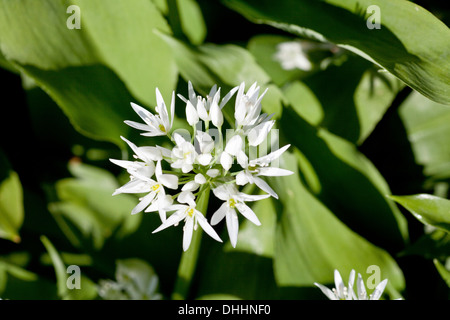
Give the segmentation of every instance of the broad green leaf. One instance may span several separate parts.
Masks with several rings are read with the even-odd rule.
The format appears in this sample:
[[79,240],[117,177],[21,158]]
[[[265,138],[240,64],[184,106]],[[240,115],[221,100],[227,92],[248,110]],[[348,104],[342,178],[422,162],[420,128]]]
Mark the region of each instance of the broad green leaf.
[[169,47],[153,31],[157,29],[166,32],[170,32],[169,26],[152,1],[142,0],[127,1],[123,0],[111,2],[106,5],[103,0],[72,0],[71,3],[79,6],[82,13],[82,29],[85,28],[93,47],[98,51],[101,59],[117,73],[132,94],[139,100],[144,102],[148,105],[156,105],[155,87],[158,87],[164,96],[169,96],[174,88],[177,78],[177,71]]
[[[450,83],[447,78],[450,73],[449,53],[450,41],[450,31],[446,25],[420,6],[408,1],[372,0],[337,0],[317,1],[303,0],[295,1],[283,0],[274,5],[272,1],[266,0],[224,0],[226,4],[254,22],[268,24],[295,34],[334,43],[341,47],[352,51],[384,68],[411,87],[434,101],[450,105]],[[381,29],[369,29],[367,25],[373,18],[369,6],[376,6],[381,16]]]
[[[128,130],[122,120],[130,119],[133,114],[129,103],[134,102],[155,105],[155,87],[159,88],[165,97],[169,96],[175,85],[177,77],[176,67],[168,47],[153,31],[157,28],[170,33],[168,25],[151,1],[139,0],[132,3],[125,1],[115,1],[106,5],[101,1],[68,1],[64,0],[50,1],[37,1],[22,0],[14,2],[0,1],[0,37],[1,49],[6,59],[17,69],[33,79],[55,100],[78,130],[92,138],[113,142],[120,146],[125,146],[118,136],[128,136]],[[65,25],[70,16],[66,11],[70,4],[79,6],[81,17],[81,29],[70,29]]]
[[[308,176],[314,187],[310,189],[341,221],[376,245],[394,251],[403,249],[404,241],[407,237],[406,219],[400,212],[393,202],[385,197],[390,191],[387,183],[371,162],[351,143],[325,130],[313,127],[300,117],[290,108],[285,108],[279,123],[280,135],[289,138],[289,142],[301,152],[303,158],[303,162],[309,165],[302,165],[307,171],[306,176]],[[379,230],[384,230],[381,234]]]
[[[130,105],[130,101],[134,101],[122,82],[111,70],[101,65],[70,67],[56,71],[47,71],[28,66],[20,69],[34,79],[38,84],[61,108],[78,131],[91,138],[112,142],[119,146],[125,145],[120,136],[129,136],[130,128],[122,122],[128,119],[132,119],[135,115]],[[98,87],[99,82],[103,85]]]
[[412,92],[399,108],[399,114],[405,126],[414,154],[417,163],[424,166],[424,174],[436,179],[445,179],[450,177],[450,107],[442,104],[436,103],[414,92]]
[[[398,80],[386,73],[379,73],[367,61],[352,56],[339,66],[330,66],[326,70],[311,75],[303,80],[304,84],[313,92],[323,109],[323,117],[319,125],[348,140],[359,144],[365,140],[375,127],[391,104],[401,87]],[[297,105],[301,104],[303,109],[308,108],[302,106],[309,101],[296,101]]]
[[17,243],[21,241],[21,238],[19,234],[19,230],[23,223],[24,218],[23,195],[22,186],[18,174],[14,171],[11,170],[6,158],[0,149],[0,238],[7,239]]
[[[280,286],[312,286],[314,282],[329,283],[333,282],[333,270],[336,269],[347,276],[353,268],[357,273],[365,274],[368,267],[372,265],[378,266],[381,271],[381,279],[389,278],[389,285],[397,291],[403,289],[404,283],[402,272],[392,257],[385,251],[369,242],[364,238],[357,234],[341,221],[321,202],[308,191],[300,180],[297,174],[286,177],[276,177],[274,185],[279,195],[281,205],[276,233],[274,265],[277,282]],[[285,154],[281,166],[297,173],[296,159],[293,155]]]
[[201,44],[204,40],[207,32],[201,9],[198,3],[194,0],[176,0],[181,27],[184,33],[188,38],[192,44],[197,45]]
[[421,222],[424,224],[430,225],[443,230],[450,232],[450,200],[427,194],[416,194],[418,195],[398,196],[391,196],[389,197],[404,207],[416,217]]
[[283,93],[291,107],[303,118],[313,125],[319,125],[324,117],[324,113],[322,105],[312,90],[306,85],[302,82],[297,80],[286,85],[283,89]]
[[[142,215],[137,215],[131,216],[131,210],[136,204],[136,198],[130,195],[122,195],[113,197],[112,194],[119,185],[112,174],[102,169],[79,163],[71,163],[69,167],[72,173],[76,177],[63,179],[57,182],[56,187],[57,194],[60,201],[51,203],[49,208],[58,223],[75,246],[80,246],[83,239],[91,237],[95,248],[100,250],[105,240],[113,235],[120,238],[133,232],[137,229],[141,221]],[[75,231],[67,224],[66,219],[75,227],[79,231]],[[82,240],[77,234],[77,232],[82,234]]]

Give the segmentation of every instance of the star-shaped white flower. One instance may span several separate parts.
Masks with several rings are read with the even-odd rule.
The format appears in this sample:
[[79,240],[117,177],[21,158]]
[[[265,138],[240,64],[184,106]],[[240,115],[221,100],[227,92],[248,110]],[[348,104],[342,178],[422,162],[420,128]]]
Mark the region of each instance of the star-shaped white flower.
[[261,101],[267,91],[267,89],[259,96],[260,87],[258,86],[256,82],[248,89],[247,93],[244,93],[245,87],[244,81],[239,87],[237,94],[235,105],[235,112],[236,128],[253,125],[260,120],[261,108]]
[[209,134],[202,131],[197,131],[196,140],[197,144],[196,146],[198,150],[197,161],[199,163],[203,166],[208,166],[211,162],[213,158],[211,154],[213,150],[215,145],[214,141],[210,135]]
[[232,167],[234,157],[236,157],[238,163],[243,167],[248,160],[248,158],[243,149],[244,143],[243,138],[239,135],[234,135],[226,144],[225,150],[221,153],[220,158],[220,162],[225,171],[227,171]]
[[277,45],[277,51],[274,57],[281,65],[283,69],[288,70],[301,69],[299,70],[310,71],[313,66],[309,59],[307,54],[308,48],[304,48],[305,46],[302,42],[296,41],[290,41],[286,42],[283,42]]
[[256,225],[262,225],[253,210],[245,204],[245,201],[255,201],[265,199],[271,195],[249,195],[238,191],[233,184],[223,184],[212,190],[214,195],[225,202],[221,206],[213,215],[211,219],[211,225],[215,225],[220,222],[224,218],[226,218],[226,223],[230,241],[233,247],[236,247],[239,227],[238,215],[237,217],[236,209],[246,218]]
[[[124,193],[149,193],[140,199],[139,203],[133,208],[131,214],[139,213],[151,204],[153,204],[152,211],[159,211],[162,222],[166,219],[165,208],[169,205],[164,188],[178,189],[178,176],[170,174],[163,174],[161,164],[162,156],[161,149],[154,147],[138,147],[133,143],[122,137],[135,153],[135,157],[144,162],[109,159],[114,163],[126,169],[130,174],[130,181],[116,190],[113,195]],[[157,180],[151,179],[154,173]],[[153,161],[157,161],[156,167]]]
[[173,124],[175,108],[175,92],[172,93],[172,97],[170,111],[170,120],[167,107],[158,88],[156,88],[156,93],[157,105],[154,110],[159,114],[155,115],[150,112],[142,107],[132,102],[131,105],[134,110],[141,118],[145,123],[145,124],[140,123],[133,121],[126,120],[125,123],[130,126],[139,130],[146,131],[140,135],[153,137],[154,136],[162,136],[167,135],[171,131]]
[[158,232],[168,227],[173,226],[177,226],[180,221],[184,220],[185,224],[183,230],[183,250],[185,251],[189,248],[194,230],[196,230],[199,224],[206,233],[210,236],[217,241],[222,242],[222,241],[216,232],[207,221],[203,214],[196,209],[195,202],[196,201],[192,202],[193,196],[188,196],[190,195],[186,194],[182,198],[178,197],[178,201],[185,201],[191,203],[186,205],[182,204],[173,205],[168,208],[168,211],[175,211],[167,220],[156,229],[152,232],[154,233]]
[[173,137],[175,141],[176,145],[172,150],[172,161],[171,167],[181,169],[183,173],[187,173],[193,170],[193,166],[198,155],[196,151],[194,146],[189,142],[184,139],[180,134],[174,133]]
[[385,279],[378,284],[371,295],[368,296],[367,294],[361,274],[358,273],[357,286],[357,294],[355,294],[353,287],[355,279],[355,270],[351,270],[347,288],[344,284],[338,269],[334,271],[335,286],[332,290],[318,283],[313,283],[331,300],[379,300],[389,280]]
[[276,167],[270,167],[269,164],[273,161],[277,159],[288,149],[290,145],[287,145],[275,151],[274,151],[267,155],[256,159],[251,160],[247,162],[243,165],[244,170],[240,171],[236,176],[236,184],[243,186],[248,183],[257,185],[261,189],[275,198],[278,199],[278,196],[272,188],[262,179],[258,176],[285,176],[293,174],[293,172],[288,170]]

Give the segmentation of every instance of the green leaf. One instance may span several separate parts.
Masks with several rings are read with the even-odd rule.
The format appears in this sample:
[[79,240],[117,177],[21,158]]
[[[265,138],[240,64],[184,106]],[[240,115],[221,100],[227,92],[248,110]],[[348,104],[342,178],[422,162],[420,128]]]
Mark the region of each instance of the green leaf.
[[7,239],[17,243],[21,240],[19,233],[19,230],[23,223],[24,218],[23,195],[22,186],[18,174],[10,169],[9,164],[0,149],[0,238]]
[[[398,80],[386,73],[379,73],[364,60],[352,56],[339,66],[331,66],[302,80],[319,101],[323,112],[323,117],[318,125],[327,129],[331,132],[360,145],[373,130],[393,101],[401,86]],[[291,100],[293,105],[297,105],[296,110],[313,109],[305,106],[312,99],[307,96],[297,101]],[[322,114],[320,113],[312,120],[316,121]],[[303,110],[301,115],[311,116]],[[320,110],[317,106],[315,109]]]
[[[289,137],[289,142],[301,152],[303,160],[303,168],[308,171],[299,173],[306,176],[314,187],[310,189],[341,221],[376,245],[394,251],[402,249],[408,233],[405,218],[393,202],[386,199],[385,195],[390,193],[387,183],[371,162],[351,143],[325,130],[313,127],[300,117],[290,108],[285,108],[279,126],[281,131],[280,136]],[[383,233],[378,232],[383,228]]]
[[[113,142],[120,146],[125,146],[119,135],[128,136],[128,130],[122,120],[130,119],[133,113],[129,104],[131,101],[151,105],[155,104],[155,87],[159,88],[164,96],[169,96],[175,85],[177,78],[177,70],[169,49],[165,43],[153,32],[156,28],[170,33],[167,23],[151,1],[139,0],[131,3],[121,0],[106,5],[101,1],[37,1],[21,0],[13,3],[9,1],[0,1],[0,40],[2,53],[13,66],[33,79],[58,103],[77,130],[93,138]],[[79,5],[81,17],[81,29],[67,29],[66,22],[70,15],[65,12],[70,4]]]
[[[300,180],[297,174],[286,177],[276,177],[274,185],[280,199],[280,203],[278,223],[276,234],[274,265],[277,282],[280,286],[312,286],[314,282],[329,283],[333,282],[333,270],[337,269],[343,274],[349,274],[352,268],[358,273],[365,274],[368,267],[372,265],[378,266],[381,271],[381,279],[389,278],[389,285],[397,291],[403,289],[404,283],[402,272],[394,260],[387,252],[372,244],[345,225],[322,203],[307,190]],[[285,153],[281,166],[297,173],[297,166],[295,156]]]
[[[79,247],[85,238],[92,238],[93,244],[95,249],[100,249],[106,239],[113,236],[121,238],[135,231],[138,227],[142,219],[142,215],[130,215],[131,211],[136,204],[136,198],[130,195],[122,195],[113,197],[112,194],[119,185],[113,175],[105,170],[84,164],[78,163],[69,163],[69,169],[75,177],[63,179],[57,182],[55,187],[60,201],[51,203],[49,209],[73,245]],[[67,224],[66,220],[76,227],[75,230]],[[77,233],[81,233],[81,239]]]
[[[20,69],[34,79],[43,90],[58,104],[74,126],[79,132],[91,138],[111,142],[119,146],[125,146],[120,136],[129,136],[130,129],[122,122],[127,119],[131,119],[135,116],[129,102],[134,101],[122,82],[111,70],[101,65],[90,66],[70,67],[56,71],[47,71],[28,66]],[[101,88],[97,86],[102,83]]]
[[180,20],[181,27],[184,33],[188,38],[192,44],[197,45],[201,44],[204,40],[207,32],[201,9],[198,3],[194,0],[176,0],[177,7]]
[[398,196],[391,196],[389,197],[404,207],[416,217],[421,222],[424,224],[433,226],[440,229],[450,232],[450,200],[427,194],[416,194],[418,195]]
[[424,166],[424,174],[435,179],[443,179],[450,178],[450,107],[445,105],[436,103],[414,92],[402,103],[399,109],[400,116],[405,126],[414,154],[417,163]]
[[[450,39],[450,31],[446,25],[420,6],[408,1],[372,0],[335,0],[319,1],[301,0],[297,1],[281,0],[275,6],[271,0],[225,0],[225,4],[256,23],[265,23],[298,35],[309,37],[322,41],[329,41],[354,52],[366,59],[380,65],[411,87],[434,101],[450,105],[450,85],[448,78],[450,71],[449,55]],[[368,29],[367,24],[367,18],[372,19],[372,13],[366,10],[373,5],[378,6],[381,16],[381,29]]]

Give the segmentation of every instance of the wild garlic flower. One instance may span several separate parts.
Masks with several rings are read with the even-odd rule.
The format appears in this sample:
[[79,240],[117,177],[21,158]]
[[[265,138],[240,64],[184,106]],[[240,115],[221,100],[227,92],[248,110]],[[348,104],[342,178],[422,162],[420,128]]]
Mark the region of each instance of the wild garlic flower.
[[367,294],[361,274],[358,273],[357,286],[357,293],[356,295],[353,288],[355,279],[355,271],[351,270],[347,287],[346,287],[338,270],[335,270],[334,273],[335,287],[331,290],[325,286],[318,283],[313,283],[331,300],[379,300],[389,280],[385,279],[378,284],[371,295],[367,295]]
[[[145,123],[126,120],[126,124],[143,132],[142,136],[166,136],[172,147],[168,148],[157,145],[139,147],[122,137],[134,153],[135,161],[111,159],[113,163],[127,170],[131,180],[116,190],[113,195],[124,193],[142,194],[138,203],[131,213],[158,211],[162,224],[152,232],[155,233],[184,221],[183,250],[188,250],[194,232],[198,229],[198,225],[211,237],[217,241],[223,242],[212,226],[217,224],[225,218],[231,244],[235,247],[238,239],[239,219],[238,213],[256,225],[261,225],[256,213],[244,202],[257,201],[271,196],[279,198],[275,192],[262,177],[285,176],[293,173],[277,167],[274,163],[289,147],[288,145],[254,159],[249,157],[249,149],[259,147],[266,140],[275,123],[271,116],[262,112],[262,100],[267,90],[260,94],[260,88],[255,82],[245,93],[245,82],[233,88],[221,100],[221,89],[214,84],[206,98],[196,94],[190,81],[188,87],[188,98],[177,95],[185,103],[186,120],[192,128],[192,134],[184,130],[175,130],[172,125],[175,114],[175,92],[173,92],[170,107],[170,115],[161,93],[156,89],[156,115],[137,104],[131,103],[133,109]],[[197,207],[197,196],[211,189],[213,195],[224,202],[208,222],[206,209]],[[232,129],[227,129],[225,137],[221,131],[224,124],[223,110],[237,92],[233,111],[229,112],[234,115],[234,123],[229,123]],[[239,187],[251,183],[257,186],[267,194],[251,195],[240,192]],[[210,128],[210,122],[215,126]]]
[[310,71],[313,66],[307,54],[308,48],[305,48],[304,42],[296,41],[289,41],[287,42],[283,42],[278,45],[276,54],[274,55],[274,59],[278,61],[281,65],[283,69],[288,70],[301,69],[299,70]]

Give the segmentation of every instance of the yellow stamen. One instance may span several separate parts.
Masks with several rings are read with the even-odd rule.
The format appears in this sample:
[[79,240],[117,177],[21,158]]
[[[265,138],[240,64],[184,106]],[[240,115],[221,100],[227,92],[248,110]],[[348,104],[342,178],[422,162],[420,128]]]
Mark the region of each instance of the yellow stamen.
[[160,123],[159,128],[162,132],[166,132],[166,130],[164,126],[164,125],[161,124]]
[[229,207],[234,209],[236,204],[236,202],[232,197],[230,200],[229,198],[228,204],[229,202]]
[[159,192],[160,185],[158,184],[156,184],[151,187],[152,191]]
[[194,209],[190,208],[189,208],[186,210],[188,215],[190,216],[188,217],[192,217],[194,213]]

